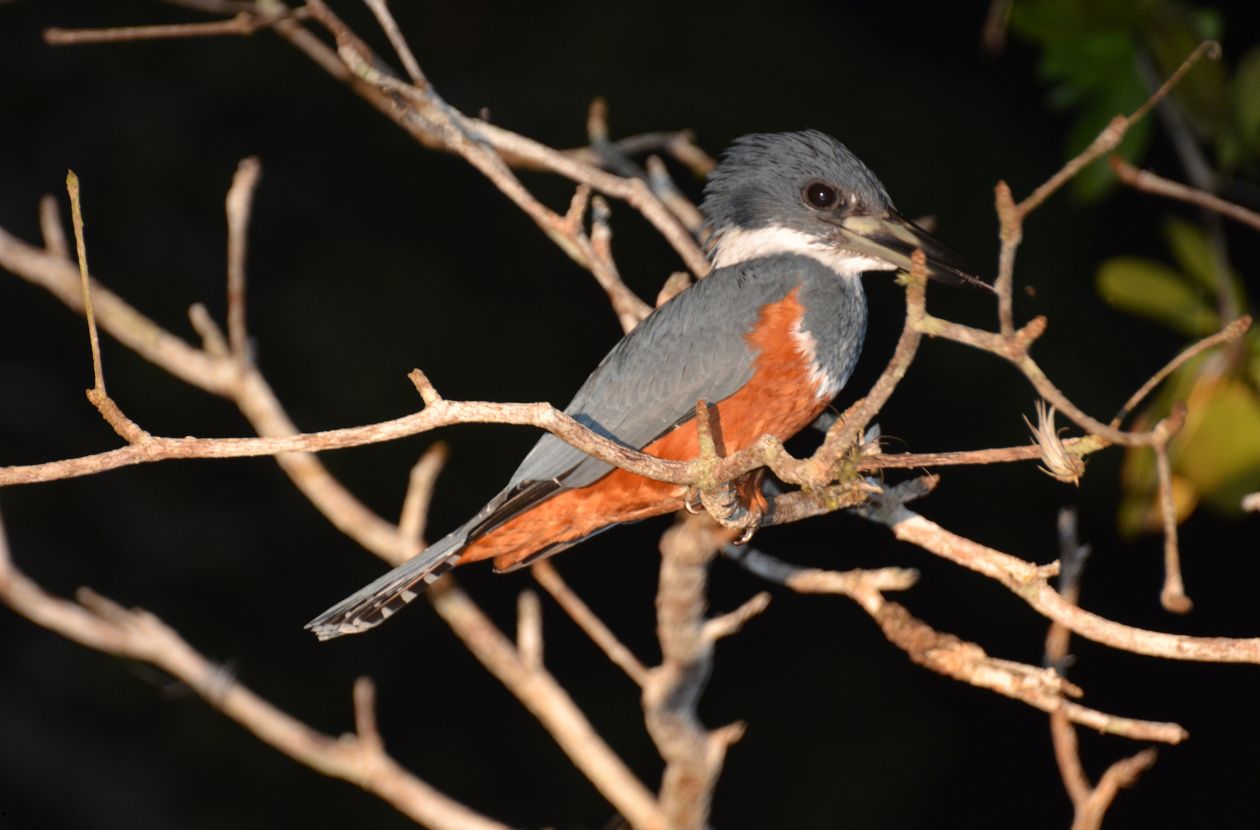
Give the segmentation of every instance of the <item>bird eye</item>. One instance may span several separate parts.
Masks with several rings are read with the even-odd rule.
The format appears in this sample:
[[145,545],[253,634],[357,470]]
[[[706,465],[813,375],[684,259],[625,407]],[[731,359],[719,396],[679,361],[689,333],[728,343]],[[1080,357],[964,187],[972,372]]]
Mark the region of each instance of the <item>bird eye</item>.
[[821,182],[815,182],[810,184],[805,188],[804,195],[806,202],[813,207],[819,209],[828,209],[834,207],[839,200],[839,196],[835,188]]

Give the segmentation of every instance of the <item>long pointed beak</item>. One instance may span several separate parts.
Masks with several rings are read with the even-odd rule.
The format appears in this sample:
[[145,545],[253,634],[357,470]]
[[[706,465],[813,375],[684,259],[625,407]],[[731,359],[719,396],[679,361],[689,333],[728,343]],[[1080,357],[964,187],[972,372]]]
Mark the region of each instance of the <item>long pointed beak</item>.
[[908,272],[911,266],[911,254],[916,248],[924,251],[928,278],[949,284],[992,291],[992,286],[971,274],[959,256],[911,221],[895,213],[891,213],[885,217],[865,216],[849,216],[837,224],[837,245],[859,254],[884,261],[900,270]]

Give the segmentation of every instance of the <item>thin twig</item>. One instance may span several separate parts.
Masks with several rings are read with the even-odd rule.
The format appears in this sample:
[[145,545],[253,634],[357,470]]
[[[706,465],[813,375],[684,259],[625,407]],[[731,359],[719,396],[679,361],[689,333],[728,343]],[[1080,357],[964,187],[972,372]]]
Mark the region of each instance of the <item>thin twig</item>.
[[1079,740],[1076,729],[1068,715],[1066,707],[1060,707],[1050,713],[1049,722],[1054,755],[1066,791],[1077,813],[1088,800],[1093,791],[1092,785],[1084,770],[1079,753]]
[[420,67],[388,8],[386,0],[363,0],[376,17],[379,24],[383,29],[403,64],[415,87],[423,89],[429,85]]
[[1181,569],[1178,541],[1177,519],[1170,463],[1168,453],[1168,442],[1172,436],[1167,436],[1152,447],[1155,455],[1159,489],[1159,500],[1164,539],[1164,584],[1160,595],[1161,603],[1166,610],[1180,614],[1189,613],[1193,608],[1193,603],[1185,592]]
[[43,34],[45,42],[51,45],[74,45],[94,43],[110,43],[157,39],[161,40],[215,36],[246,36],[273,25],[282,20],[294,20],[305,16],[305,9],[300,8],[267,14],[242,12],[227,20],[199,23],[167,24],[87,29],[67,29],[56,27],[46,29]]
[[1110,166],[1119,180],[1135,189],[1191,204],[1219,214],[1260,231],[1260,214],[1202,190],[1164,178],[1148,170],[1141,170],[1117,155],[1112,155],[1109,159]]
[[606,293],[625,333],[630,333],[653,309],[629,289],[620,276],[611,252],[612,229],[609,224],[610,210],[607,203],[602,197],[596,196],[591,201],[592,229],[590,235],[590,243],[592,251],[591,272]]
[[537,671],[543,669],[543,641],[541,608],[537,594],[530,590],[522,590],[518,596],[517,642],[516,647],[522,663],[531,671]]
[[261,172],[261,165],[258,157],[249,157],[239,163],[226,198],[226,209],[228,229],[227,251],[228,255],[227,276],[227,325],[229,342],[234,356],[238,361],[245,362],[251,360],[246,323],[246,269],[248,228],[253,197]]
[[1125,403],[1109,423],[1109,427],[1118,428],[1128,416],[1160,383],[1189,360],[1206,350],[1222,344],[1235,341],[1250,329],[1253,321],[1251,315],[1246,315],[1233,321],[1220,331],[1204,338],[1186,348],[1144,383]]
[[352,691],[352,698],[354,710],[355,734],[357,739],[366,746],[375,751],[383,750],[384,743],[377,724],[375,705],[375,686],[369,677],[361,676],[355,679]]
[[1021,220],[1034,210],[1082,169],[1117,146],[1132,125],[1141,119],[1171,91],[1180,81],[1205,55],[1214,60],[1219,58],[1221,51],[1219,43],[1211,40],[1203,42],[1189,55],[1172,75],[1136,110],[1129,116],[1117,115],[1099,135],[1085,149],[1016,206]]
[[1093,161],[1114,149],[1120,142],[1131,126],[1147,114],[1205,54],[1215,59],[1220,55],[1220,45],[1213,41],[1204,41],[1191,53],[1177,70],[1130,116],[1116,115],[1083,151],[1069,161],[1021,202],[1015,201],[1006,182],[999,182],[995,189],[996,211],[998,216],[1001,243],[998,274],[994,286],[998,301],[999,331],[1003,337],[1012,338],[1015,332],[1013,313],[1013,271],[1016,252],[1022,240],[1022,225],[1028,215]]
[[656,296],[655,306],[660,307],[691,285],[691,275],[684,271],[677,271],[670,274]]
[[477,606],[447,577],[433,585],[428,594],[435,609],[470,650],[537,718],[557,743],[608,800],[635,829],[664,830],[668,826],[656,800],[596,732],[562,686],[547,671],[527,666],[518,652]]
[[[1097,787],[1091,784],[1081,762],[1078,739],[1066,707],[1051,712],[1050,724],[1055,756],[1068,794],[1074,808],[1073,830],[1097,830],[1119,788],[1134,783],[1139,774],[1155,762],[1156,754],[1152,748],[1115,763],[1105,772]],[[1081,544],[1078,537],[1076,511],[1065,508],[1059,512],[1058,527],[1060,555],[1063,566],[1058,590],[1065,602],[1075,606],[1078,602],[1083,569],[1090,552],[1089,546]],[[1070,632],[1061,623],[1054,622],[1047,633],[1045,663],[1063,675],[1069,658],[1068,651]]]
[[531,196],[511,172],[504,160],[506,154],[523,157],[608,195],[623,199],[638,209],[674,247],[687,264],[697,275],[706,273],[709,265],[694,240],[642,180],[623,178],[586,165],[520,135],[465,116],[442,100],[430,86],[420,90],[388,75],[373,64],[356,36],[321,0],[311,0],[307,5],[313,17],[332,32],[338,41],[338,55],[350,70],[350,76],[359,78],[384,95],[389,107],[382,109],[415,134],[421,134],[466,159],[532,218],[567,254],[586,268],[590,258],[580,241],[557,234],[559,218]]
[[[1092,787],[1081,762],[1076,731],[1063,707],[1050,713],[1050,728],[1055,757],[1068,795],[1077,811],[1091,795]],[[1076,510],[1065,508],[1058,513],[1058,541],[1062,568],[1059,578],[1058,590],[1066,602],[1077,605],[1079,601],[1080,581],[1091,548],[1079,542]],[[1071,631],[1061,623],[1053,622],[1048,628],[1045,645],[1044,664],[1066,678]]]
[[1006,43],[1012,0],[990,0],[981,32],[981,44],[984,50],[995,57],[1004,50]]
[[92,302],[91,282],[88,274],[78,175],[68,170],[66,182],[72,210],[72,222],[75,236],[81,298],[88,327],[94,380],[93,387],[86,391],[87,398],[116,433],[131,445],[138,445],[152,437],[127,417],[107,393],[103,373],[97,324]]
[[936,672],[974,686],[984,688],[1047,712],[1060,712],[1071,721],[1103,731],[1136,739],[1175,743],[1185,740],[1186,732],[1177,724],[1137,720],[1107,714],[1064,699],[1065,695],[1079,696],[1080,691],[1050,670],[988,656],[980,646],[940,632],[910,614],[902,605],[885,599],[883,591],[910,589],[918,579],[917,571],[895,568],[838,572],[800,568],[756,550],[728,547],[725,552],[744,568],[761,577],[804,593],[840,594],[856,601],[876,622],[890,642],[905,651],[914,662]]
[[649,671],[644,665],[616,636],[606,625],[567,584],[549,561],[543,560],[529,569],[535,579],[614,664],[620,668],[641,688],[646,681]]
[[445,443],[439,441],[430,446],[412,468],[398,525],[399,534],[413,542],[417,551],[421,547],[426,525],[429,507],[431,502],[437,479],[448,458],[448,449]]
[[906,310],[904,326],[891,359],[867,395],[852,406],[828,431],[823,443],[807,463],[807,479],[803,482],[815,486],[825,484],[831,477],[837,461],[856,444],[857,440],[890,397],[914,360],[924,329],[922,322],[925,316],[926,260],[923,252],[917,249],[913,252],[910,272],[906,276]]
[[683,224],[693,236],[698,237],[703,233],[704,218],[698,207],[685,197],[675,184],[662,160],[658,156],[652,155],[646,161],[647,181],[652,190]]
[[736,609],[708,620],[703,625],[702,632],[704,636],[714,641],[736,634],[753,618],[765,612],[772,598],[768,592],[759,592],[747,600]]
[[1102,819],[1121,788],[1132,786],[1141,774],[1151,767],[1157,759],[1158,753],[1152,747],[1113,764],[1105,773],[1083,808],[1077,812],[1071,830],[1100,830],[1102,823]]
[[[1214,192],[1219,178],[1200,146],[1198,131],[1191,126],[1175,99],[1168,97],[1159,103],[1155,111],[1164,128],[1188,178],[1188,183],[1202,191]],[[1205,208],[1200,209],[1216,282],[1217,302],[1220,319],[1234,319],[1241,313],[1229,261],[1228,247],[1221,214]],[[1159,71],[1148,48],[1139,48],[1136,53],[1135,67],[1148,88],[1156,88],[1160,82]]]
[[1260,664],[1260,638],[1200,637],[1159,632],[1133,627],[1104,618],[1066,602],[1048,582],[1058,571],[1057,564],[1038,566],[955,534],[901,506],[883,509],[873,507],[856,509],[861,515],[889,526],[898,539],[911,543],[1004,585],[1040,614],[1053,621],[1061,622],[1075,634],[1098,643],[1129,652],[1167,659],[1188,661]]
[[69,259],[69,249],[59,211],[57,200],[52,195],[44,195],[39,202],[39,218],[41,233],[45,249],[50,255],[64,259]]
[[998,304],[999,330],[1003,337],[1010,339],[1015,335],[1013,308],[1013,275],[1016,252],[1022,240],[1022,219],[1008,184],[1000,180],[995,187],[995,210],[999,220],[999,234],[1000,242],[998,274],[993,285]]
[[1012,363],[1029,381],[1041,397],[1059,412],[1089,432],[1116,445],[1151,447],[1157,439],[1156,427],[1144,432],[1127,432],[1102,422],[1086,413],[1071,401],[1049,378],[1029,353],[1028,346],[1045,331],[1046,323],[1043,317],[1035,318],[1010,337],[977,329],[926,315],[920,324],[924,334],[953,341],[997,355]]
[[89,333],[94,382],[93,391],[102,395],[107,394],[101,364],[100,347],[89,282],[84,235],[84,226],[81,208],[79,179],[73,171],[67,171],[66,184],[71,206],[72,220],[82,296],[82,303]]

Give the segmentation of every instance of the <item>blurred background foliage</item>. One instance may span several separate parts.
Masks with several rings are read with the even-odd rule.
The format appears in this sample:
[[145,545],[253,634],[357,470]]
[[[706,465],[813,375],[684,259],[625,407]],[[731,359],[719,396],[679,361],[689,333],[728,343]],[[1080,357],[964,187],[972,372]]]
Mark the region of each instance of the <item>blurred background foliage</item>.
[[[1049,86],[1048,105],[1070,114],[1071,126],[1065,148],[1066,158],[1080,152],[1117,113],[1132,113],[1201,41],[1221,38],[1226,21],[1219,8],[1167,0],[1028,0],[1014,3],[1010,20],[1012,31],[1040,49],[1039,76]],[[1200,504],[1231,516],[1241,513],[1241,497],[1260,488],[1260,332],[1253,328],[1240,342],[1198,357],[1179,368],[1134,419],[1133,428],[1149,428],[1181,401],[1189,404],[1187,422],[1170,447],[1178,521],[1183,521]],[[1154,129],[1169,130],[1181,168],[1164,174],[1212,193],[1256,194],[1235,177],[1253,178],[1260,170],[1260,44],[1240,55],[1200,62],[1174,90],[1155,117],[1145,119],[1131,129],[1115,152],[1137,166],[1147,159]],[[1102,298],[1117,309],[1145,317],[1192,341],[1213,333],[1251,308],[1243,281],[1231,263],[1220,218],[1206,211],[1195,221],[1171,214],[1161,222],[1169,257],[1113,256],[1099,264],[1095,282]],[[1121,473],[1124,490],[1117,519],[1124,533],[1158,532],[1161,528],[1154,457],[1148,450],[1129,449]],[[1104,199],[1117,182],[1105,159],[1099,159],[1074,180],[1075,193],[1084,200]]]

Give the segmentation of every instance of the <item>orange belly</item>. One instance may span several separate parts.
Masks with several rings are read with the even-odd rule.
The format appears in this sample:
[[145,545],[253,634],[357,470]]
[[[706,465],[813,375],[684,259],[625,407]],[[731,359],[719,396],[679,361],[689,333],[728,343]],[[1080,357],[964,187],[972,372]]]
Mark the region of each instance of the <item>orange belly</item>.
[[[765,433],[786,440],[813,421],[827,405],[811,375],[811,368],[794,335],[804,311],[793,291],[780,301],[765,307],[746,339],[755,355],[753,377],[739,391],[716,404],[719,453],[727,455],[751,445]],[[650,480],[617,468],[599,480],[583,488],[566,490],[511,519],[468,545],[460,557],[460,564],[494,557],[496,569],[509,569],[547,546],[581,539],[608,526],[672,512],[684,507],[685,486]],[[644,452],[668,460],[689,460],[699,456],[698,440],[694,417],[645,447]]]

